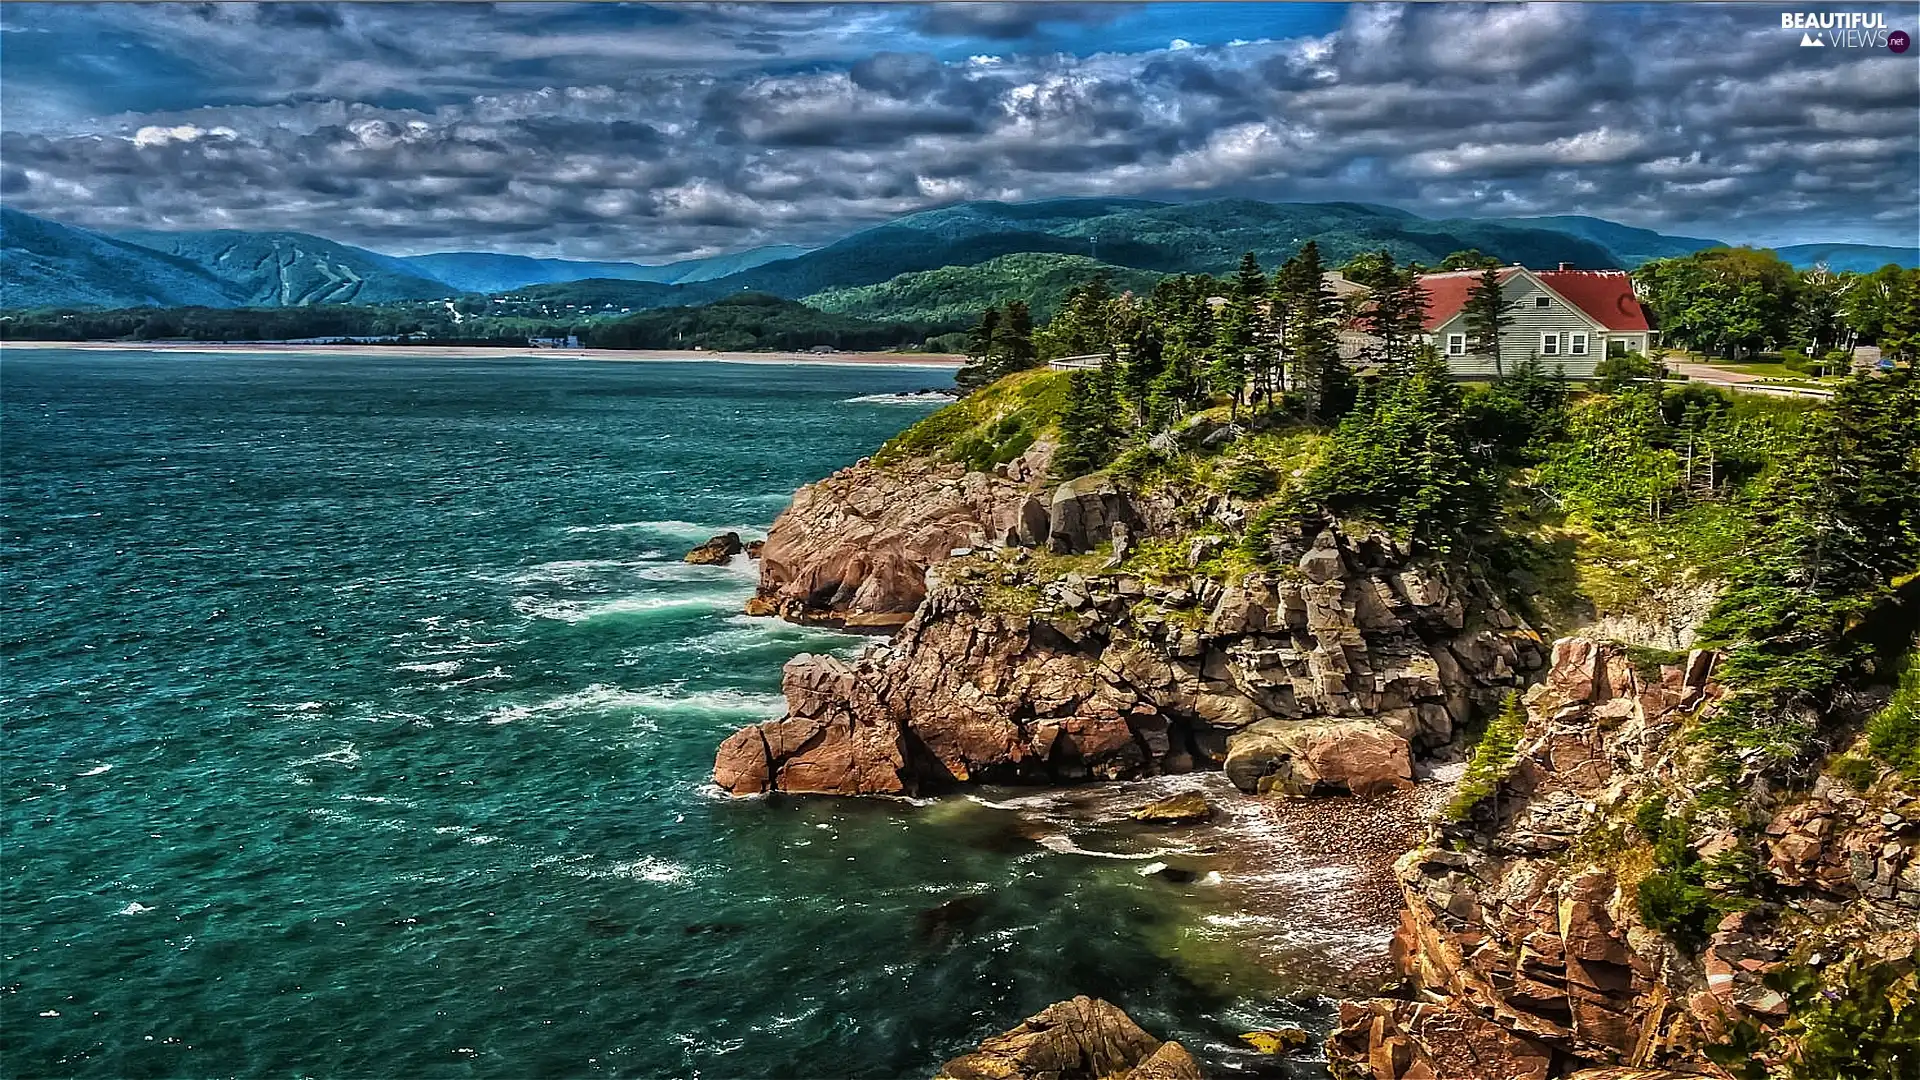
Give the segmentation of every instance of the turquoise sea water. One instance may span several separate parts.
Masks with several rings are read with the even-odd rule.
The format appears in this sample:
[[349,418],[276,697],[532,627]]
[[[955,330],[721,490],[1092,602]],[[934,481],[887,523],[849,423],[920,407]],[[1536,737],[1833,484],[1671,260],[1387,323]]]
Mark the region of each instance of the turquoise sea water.
[[1151,856],[1159,838],[1083,824],[1064,803],[1001,810],[977,801],[718,800],[706,786],[714,746],[736,726],[777,714],[779,665],[797,651],[858,650],[860,639],[739,616],[753,567],[690,568],[678,556],[715,530],[763,531],[796,486],[855,460],[926,408],[852,399],[948,383],[933,369],[113,354],[8,349],[0,359],[0,446],[4,476],[0,715],[4,723],[4,891],[0,895],[0,1068],[8,1076],[469,1076],[882,1077],[930,1075],[939,1061],[1075,992],[1106,996],[1228,1071],[1251,1066],[1230,1048],[1234,1031],[1321,1015],[1232,965],[1231,915],[1200,888],[1143,875],[1141,859],[1091,858],[1083,848]]

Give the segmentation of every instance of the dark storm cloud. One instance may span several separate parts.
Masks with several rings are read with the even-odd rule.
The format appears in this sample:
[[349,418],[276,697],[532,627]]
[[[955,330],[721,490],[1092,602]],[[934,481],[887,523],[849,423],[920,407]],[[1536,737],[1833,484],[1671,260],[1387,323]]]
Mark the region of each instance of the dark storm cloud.
[[[1583,212],[1670,231],[1776,242],[1819,239],[1909,242],[1920,225],[1920,86],[1913,57],[1868,50],[1803,50],[1770,8],[1541,5],[1357,7],[1328,35],[1228,42],[1205,39],[1206,8],[1126,9],[1194,27],[1151,49],[1060,51],[1042,26],[1098,22],[1115,9],[974,5],[943,7],[676,6],[672,8],[366,5],[116,9],[115,35],[172,53],[155,86],[200,80],[199,107],[127,102],[103,111],[71,67],[9,64],[0,185],[9,205],[92,226],[294,228],[397,251],[478,247],[586,257],[666,257],[782,241],[819,242],[899,213],[965,199],[1106,195],[1368,200],[1458,217]],[[99,12],[11,5],[0,16],[8,34],[78,35]],[[1259,21],[1238,7],[1236,27]]]
[[1116,13],[1115,5],[1078,4],[1048,0],[1041,2],[987,2],[983,0],[963,2],[921,4],[916,23],[917,29],[934,36],[973,38],[1011,42],[1025,41],[1041,35],[1049,24],[1074,23],[1094,26],[1112,19]]

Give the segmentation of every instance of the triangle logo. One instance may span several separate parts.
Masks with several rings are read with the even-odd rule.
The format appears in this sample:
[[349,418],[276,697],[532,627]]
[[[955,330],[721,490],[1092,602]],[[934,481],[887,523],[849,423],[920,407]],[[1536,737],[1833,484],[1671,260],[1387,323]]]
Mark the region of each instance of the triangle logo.
[[1810,33],[1803,33],[1803,37],[1800,43],[1801,47],[1825,47],[1825,42],[1819,39],[1813,38]]

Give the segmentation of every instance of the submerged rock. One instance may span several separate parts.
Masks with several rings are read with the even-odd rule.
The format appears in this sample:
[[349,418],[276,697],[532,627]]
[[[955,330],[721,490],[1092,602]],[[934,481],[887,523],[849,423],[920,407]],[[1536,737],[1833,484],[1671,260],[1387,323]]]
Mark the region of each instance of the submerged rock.
[[733,555],[741,553],[745,549],[738,533],[729,531],[725,533],[716,535],[692,549],[683,557],[686,563],[701,565],[723,565],[729,563]]
[[1306,1048],[1312,1043],[1311,1036],[1302,1029],[1290,1027],[1243,1033],[1239,1038],[1262,1054],[1291,1054]]
[[1189,824],[1207,821],[1214,815],[1214,809],[1199,792],[1187,792],[1149,803],[1130,812],[1130,817],[1137,820],[1159,824]]
[[1162,1042],[1143,1030],[1119,1008],[1107,1002],[1082,996],[1050,1006],[1007,1032],[985,1039],[976,1051],[946,1062],[934,1080],[1199,1080],[1202,1074],[1192,1056],[1177,1042]]

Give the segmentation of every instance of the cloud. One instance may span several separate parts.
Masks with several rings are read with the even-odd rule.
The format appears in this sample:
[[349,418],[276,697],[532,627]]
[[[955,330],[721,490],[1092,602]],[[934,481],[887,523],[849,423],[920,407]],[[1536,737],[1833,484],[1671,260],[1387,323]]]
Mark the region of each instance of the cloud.
[[1911,57],[1870,50],[1804,50],[1759,8],[1696,6],[1628,9],[1611,5],[1355,6],[1331,33],[1249,38],[1253,9],[1235,8],[1235,43],[1207,39],[1191,8],[1142,9],[1169,45],[1063,51],[1058,29],[1103,25],[1115,9],[1064,5],[787,6],[163,5],[101,10],[27,4],[0,9],[0,28],[64,43],[61,63],[15,61],[0,88],[0,190],[8,205],[89,226],[295,228],[394,252],[477,248],[589,257],[662,258],[776,242],[822,242],[895,214],[956,201],[1088,195],[1367,200],[1448,216],[1586,213],[1687,234],[1782,242],[1817,239],[1909,242],[1920,226],[1920,89]]

